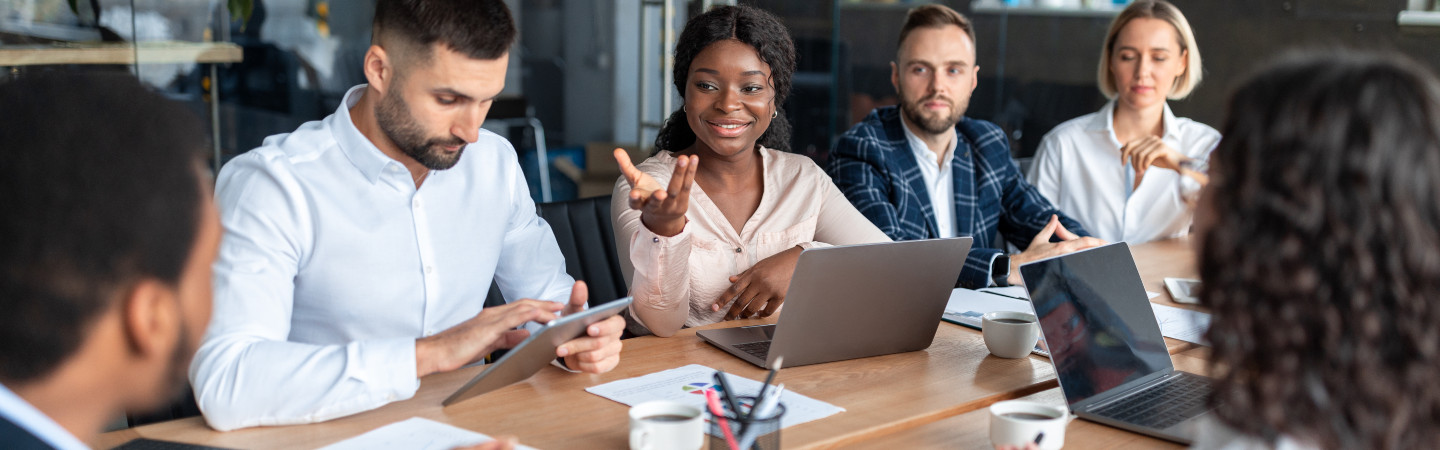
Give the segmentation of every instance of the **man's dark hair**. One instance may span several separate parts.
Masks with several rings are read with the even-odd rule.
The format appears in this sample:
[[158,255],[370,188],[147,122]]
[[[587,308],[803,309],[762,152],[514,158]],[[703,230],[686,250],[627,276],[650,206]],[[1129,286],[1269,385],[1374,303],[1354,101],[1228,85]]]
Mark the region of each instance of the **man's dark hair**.
[[958,27],[968,35],[974,45],[978,45],[975,41],[976,36],[970,20],[958,12],[948,7],[936,4],[918,6],[908,11],[906,19],[901,29],[897,43],[897,48],[902,45],[911,32],[918,28],[935,28],[953,25]]
[[147,278],[178,283],[198,233],[202,192],[200,155],[206,141],[200,121],[182,105],[148,92],[129,74],[45,74],[0,84],[0,197],[4,204],[0,219],[0,347],[0,382],[21,383],[46,376],[79,348],[94,321],[139,280]]
[[423,60],[429,58],[433,44],[440,43],[452,50],[474,59],[493,60],[507,53],[516,36],[516,28],[508,8],[502,0],[378,0],[372,27],[372,42],[382,45],[399,44],[400,49],[386,49],[391,51],[414,52]]
[[1199,267],[1204,284],[1199,297],[1215,316],[1207,335],[1213,346],[1210,371],[1216,378],[1214,400],[1221,421],[1261,440],[1285,435],[1319,448],[1428,448],[1440,439],[1440,395],[1433,387],[1440,374],[1440,232],[1440,83],[1423,67],[1402,57],[1330,50],[1290,57],[1250,78],[1232,95],[1221,141],[1211,156],[1211,180],[1202,199],[1206,212]]
[[[776,92],[773,101],[777,109],[777,117],[758,140],[758,144],[775,150],[790,151],[790,125],[781,106],[788,96],[796,63],[796,53],[793,40],[784,25],[773,15],[763,10],[747,6],[719,6],[693,18],[687,23],[678,40],[674,54],[673,82],[683,99],[685,95],[690,66],[694,58],[710,45],[723,40],[737,40],[755,49],[761,61],[770,66],[770,80]],[[663,150],[679,151],[691,146],[696,139],[682,108],[667,119],[655,141],[656,151]]]

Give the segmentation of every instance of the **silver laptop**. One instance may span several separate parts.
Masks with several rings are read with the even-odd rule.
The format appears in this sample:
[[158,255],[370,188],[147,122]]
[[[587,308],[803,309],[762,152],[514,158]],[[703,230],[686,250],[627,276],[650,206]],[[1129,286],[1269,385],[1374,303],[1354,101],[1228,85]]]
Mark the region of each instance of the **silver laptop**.
[[1129,247],[1122,242],[1025,264],[1020,269],[1041,327],[1061,387],[1071,410],[1080,418],[1188,445],[1193,441],[1198,423],[1211,409],[1208,405],[1210,378],[1175,370]]
[[800,256],[783,305],[783,312],[776,324],[707,330],[696,333],[704,340],[755,365],[768,368],[777,358],[784,357],[784,366],[789,367],[919,350],[931,345],[944,309],[970,249],[972,238],[953,238],[817,248],[804,251]]

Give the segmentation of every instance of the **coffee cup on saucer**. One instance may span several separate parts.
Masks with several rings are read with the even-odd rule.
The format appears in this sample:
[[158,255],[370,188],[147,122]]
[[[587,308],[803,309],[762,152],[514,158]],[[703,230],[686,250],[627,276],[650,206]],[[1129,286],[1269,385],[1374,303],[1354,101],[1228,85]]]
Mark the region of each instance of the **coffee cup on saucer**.
[[1040,337],[1040,329],[1036,316],[1027,313],[1008,311],[993,311],[982,315],[982,330],[984,341],[989,351],[996,356],[1004,358],[1022,358],[1027,356],[1034,348]]

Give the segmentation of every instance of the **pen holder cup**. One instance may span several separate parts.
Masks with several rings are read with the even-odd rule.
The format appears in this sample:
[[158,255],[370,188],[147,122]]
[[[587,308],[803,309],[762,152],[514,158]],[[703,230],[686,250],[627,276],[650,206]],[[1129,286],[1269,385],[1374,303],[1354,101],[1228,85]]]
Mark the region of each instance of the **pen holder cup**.
[[[737,444],[747,435],[755,437],[749,449],[768,450],[781,448],[781,419],[786,411],[785,404],[777,404],[774,411],[768,417],[762,418],[744,419],[736,417],[735,411],[725,410],[725,417],[713,417],[708,426],[708,448],[712,450],[721,450],[725,449],[740,450],[731,447],[728,443],[721,425],[722,421],[727,424]],[[742,410],[747,410],[757,402],[755,397],[742,396],[736,399],[740,401]]]

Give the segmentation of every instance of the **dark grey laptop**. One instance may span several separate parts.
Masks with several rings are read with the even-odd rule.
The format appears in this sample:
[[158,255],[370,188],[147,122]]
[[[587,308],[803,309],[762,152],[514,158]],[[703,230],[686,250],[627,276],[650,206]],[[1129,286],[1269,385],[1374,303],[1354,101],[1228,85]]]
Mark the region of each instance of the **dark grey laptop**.
[[919,350],[931,345],[944,309],[970,249],[972,238],[953,238],[817,248],[804,251],[800,257],[786,295],[782,313],[776,324],[707,330],[696,333],[704,340],[755,365],[767,367],[783,355],[785,367],[789,367]]
[[1020,268],[1063,392],[1071,410],[1080,418],[1185,444],[1192,443],[1199,420],[1211,410],[1207,403],[1211,381],[1205,377],[1175,370],[1130,250],[1123,242],[1057,257],[1028,263]]

